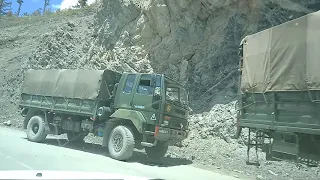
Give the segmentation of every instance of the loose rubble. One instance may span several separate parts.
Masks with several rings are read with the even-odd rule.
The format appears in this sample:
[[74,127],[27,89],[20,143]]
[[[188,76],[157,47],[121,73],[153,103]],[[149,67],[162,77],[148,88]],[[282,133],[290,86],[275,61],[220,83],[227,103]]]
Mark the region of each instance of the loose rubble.
[[10,120],[9,120],[2,123],[6,126],[11,126],[12,124]]
[[191,138],[198,137],[202,139],[209,139],[215,137],[219,137],[227,142],[230,142],[232,137],[235,135],[236,131],[236,116],[237,110],[236,112],[235,106],[236,102],[232,102],[230,103],[225,105],[221,104],[218,104],[214,106],[213,107],[209,112],[207,112],[200,114],[191,115],[190,118],[190,125],[191,135],[190,133]]

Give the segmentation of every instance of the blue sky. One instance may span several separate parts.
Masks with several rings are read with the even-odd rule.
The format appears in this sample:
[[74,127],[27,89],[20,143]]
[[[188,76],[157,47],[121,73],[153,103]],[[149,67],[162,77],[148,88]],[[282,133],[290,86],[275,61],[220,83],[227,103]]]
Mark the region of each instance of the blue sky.
[[[24,12],[31,13],[40,8],[43,8],[44,2],[44,0],[23,0],[23,1],[20,13],[21,14],[26,13]],[[62,9],[67,9],[74,6],[78,4],[78,0],[50,0],[50,3],[48,7],[46,8],[50,8],[54,11],[59,8]],[[7,0],[8,2],[12,2],[12,9],[15,14],[19,6],[18,5],[17,0]],[[97,0],[87,0],[87,4],[89,5],[95,2]]]
[[[42,8],[44,3],[44,0],[22,0],[24,1],[22,5],[20,14],[23,14],[24,12],[31,13],[38,9],[38,8]],[[50,3],[49,8],[51,8],[53,10],[57,9],[61,4],[63,0],[50,0]],[[12,2],[12,9],[14,13],[16,12],[18,8],[18,4],[16,0],[9,0],[9,2]]]

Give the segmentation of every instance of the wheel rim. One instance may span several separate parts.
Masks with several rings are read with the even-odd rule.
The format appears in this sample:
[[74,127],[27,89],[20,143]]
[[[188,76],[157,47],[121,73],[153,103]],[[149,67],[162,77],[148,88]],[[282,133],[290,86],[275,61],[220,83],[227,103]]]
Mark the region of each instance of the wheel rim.
[[123,144],[123,136],[122,138],[121,134],[115,134],[112,141],[113,141],[113,146],[115,151],[117,152],[121,151]]
[[39,130],[39,124],[38,123],[34,123],[32,126],[32,128],[31,128],[33,133],[36,134],[37,134],[37,133]]

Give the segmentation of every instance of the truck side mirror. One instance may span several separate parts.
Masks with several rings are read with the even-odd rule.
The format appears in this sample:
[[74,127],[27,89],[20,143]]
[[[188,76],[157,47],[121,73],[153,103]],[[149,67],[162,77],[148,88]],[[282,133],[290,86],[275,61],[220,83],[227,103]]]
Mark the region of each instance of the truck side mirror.
[[160,100],[161,98],[161,88],[160,87],[156,87],[154,88],[154,92],[153,96],[154,100]]
[[156,75],[152,75],[151,82],[151,87],[155,88],[156,86]]
[[156,87],[154,88],[153,99],[152,108],[154,109],[158,109],[160,104],[159,100],[161,100],[161,89],[160,87]]

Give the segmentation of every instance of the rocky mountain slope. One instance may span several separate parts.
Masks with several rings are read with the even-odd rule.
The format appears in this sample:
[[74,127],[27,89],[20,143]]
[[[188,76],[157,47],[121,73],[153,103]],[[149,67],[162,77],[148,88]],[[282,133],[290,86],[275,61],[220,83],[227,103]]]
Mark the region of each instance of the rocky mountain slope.
[[[108,68],[119,71],[159,72],[164,73],[185,85],[190,93],[191,107],[195,112],[209,111],[214,104],[228,103],[236,98],[238,82],[238,46],[242,38],[248,35],[301,16],[319,9],[320,3],[315,0],[248,0],[244,1],[234,0],[178,0],[174,1],[160,0],[104,0],[91,7],[95,9],[86,14],[82,13],[67,16],[27,17],[17,20],[1,20],[0,45],[2,54],[1,58],[2,66],[7,67],[11,65],[21,70],[28,68],[90,68],[99,69]],[[12,83],[4,88],[3,92],[10,97],[18,93],[22,72],[18,73],[10,70],[11,74],[2,82],[15,81],[10,79],[16,79],[18,83]]]
[[178,0],[173,1],[165,0],[127,0],[119,1],[103,0],[101,9],[96,16],[95,27],[96,37],[84,61],[89,62],[91,67],[97,67],[101,68],[113,66],[114,59],[118,62],[116,69],[123,69],[135,71],[149,71],[162,72],[186,85],[190,94],[193,109],[197,112],[210,109],[214,104],[230,102],[235,96],[237,91],[238,69],[238,45],[245,36],[301,16],[317,9],[318,1],[268,0]]
[[238,83],[238,46],[241,40],[245,35],[254,33],[320,9],[320,2],[316,0],[158,0],[104,0],[97,6],[92,6],[90,11],[68,11],[63,14],[59,14],[41,17],[0,18],[0,107],[1,115],[0,122],[11,120],[14,125],[21,126],[21,118],[17,113],[17,106],[21,83],[26,69],[31,68],[83,68],[102,69],[107,68],[119,71],[155,72],[164,73],[184,84],[190,93],[191,107],[194,111],[191,117],[191,136],[178,147],[171,147],[169,154],[173,157],[186,157],[197,163],[210,168],[215,167],[232,170],[266,179],[314,179],[320,175],[319,168],[308,169],[297,165],[277,162],[273,163],[266,162],[262,157],[263,168],[248,168],[244,163],[246,150],[244,144],[245,134],[238,140],[232,139],[235,132],[235,115],[234,102],[236,95]]

